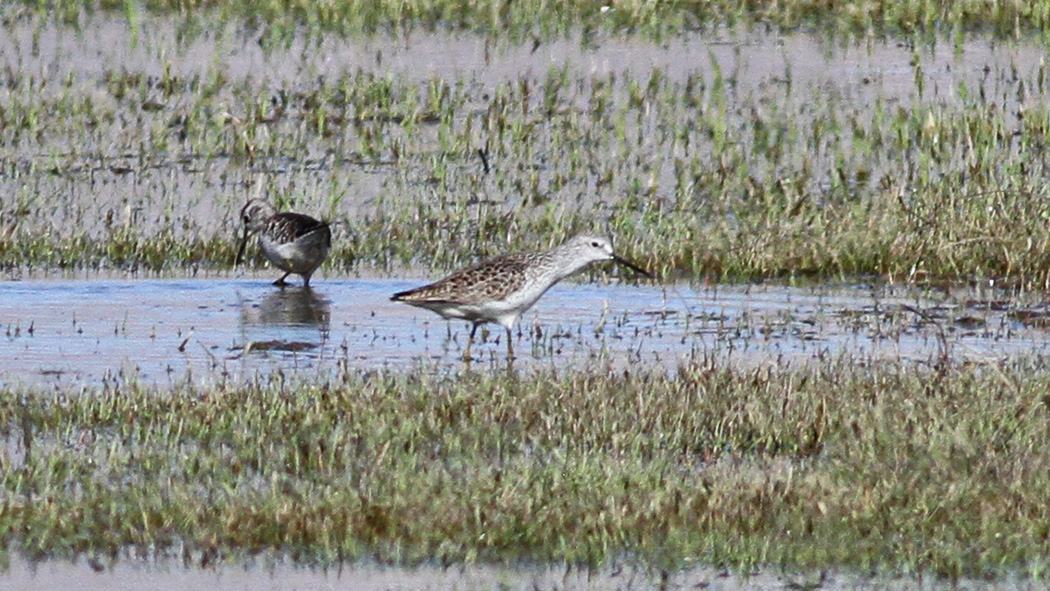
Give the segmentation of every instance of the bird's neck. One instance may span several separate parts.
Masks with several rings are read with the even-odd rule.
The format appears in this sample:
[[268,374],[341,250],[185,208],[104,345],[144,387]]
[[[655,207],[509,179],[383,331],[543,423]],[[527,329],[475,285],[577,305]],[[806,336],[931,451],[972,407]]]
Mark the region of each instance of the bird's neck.
[[552,273],[560,280],[570,276],[578,272],[588,265],[590,261],[580,257],[576,250],[566,245],[562,245],[550,251],[552,267]]

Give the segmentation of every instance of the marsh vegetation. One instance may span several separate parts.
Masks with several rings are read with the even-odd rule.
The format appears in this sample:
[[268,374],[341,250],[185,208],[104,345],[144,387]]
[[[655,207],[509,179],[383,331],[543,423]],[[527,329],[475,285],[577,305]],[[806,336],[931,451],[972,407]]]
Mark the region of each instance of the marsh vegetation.
[[239,205],[257,195],[337,223],[336,250],[322,273],[393,273],[414,266],[445,269],[503,250],[555,245],[579,229],[607,228],[626,255],[667,277],[732,281],[772,278],[875,276],[895,281],[998,279],[1029,289],[1047,285],[1045,147],[1050,121],[1043,47],[1037,39],[1001,40],[983,36],[902,40],[874,37],[829,40],[813,35],[742,30],[682,33],[653,46],[640,37],[593,37],[577,31],[524,46],[499,38],[458,37],[442,30],[358,38],[306,33],[277,46],[262,46],[259,30],[220,19],[215,26],[188,36],[174,19],[145,12],[132,22],[106,11],[81,15],[76,29],[27,9],[8,17],[2,47],[7,60],[0,152],[4,200],[0,260],[9,275],[94,270],[146,273],[218,272],[231,266]]
[[673,570],[698,563],[746,571],[771,564],[794,569],[839,568],[959,577],[1045,572],[1048,530],[1048,373],[1025,365],[916,371],[897,366],[858,368],[847,359],[791,372],[767,367],[744,371],[697,364],[676,372],[537,371],[522,375],[463,373],[449,377],[381,372],[347,375],[341,382],[320,384],[287,377],[248,386],[157,391],[113,380],[97,391],[6,395],[0,410],[14,454],[5,458],[1,520],[8,544],[33,558],[84,553],[104,562],[123,555],[172,556],[196,564],[279,553],[310,565],[365,558],[393,562],[551,561],[596,566],[625,560]]

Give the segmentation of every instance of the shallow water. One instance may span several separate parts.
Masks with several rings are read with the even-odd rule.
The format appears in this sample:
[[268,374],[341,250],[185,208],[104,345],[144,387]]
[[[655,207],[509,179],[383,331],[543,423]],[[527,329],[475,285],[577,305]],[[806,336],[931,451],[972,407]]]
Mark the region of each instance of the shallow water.
[[[247,381],[278,371],[325,379],[346,371],[423,367],[433,371],[458,371],[470,324],[445,320],[429,312],[388,300],[391,293],[420,284],[424,280],[317,278],[312,289],[275,287],[261,276],[253,278],[134,280],[54,280],[9,282],[0,286],[0,384],[39,387],[95,386],[110,378],[134,378],[159,388],[190,381],[202,384]],[[778,286],[709,286],[577,283],[566,282],[553,287],[523,318],[514,335],[515,367],[656,366],[672,370],[681,364],[706,359],[743,365],[798,364],[845,355],[860,362],[1001,362],[1017,356],[1045,355],[1050,345],[1047,306],[1009,299],[1002,294],[915,292],[903,288],[860,286],[797,288]],[[504,329],[491,324],[473,350],[473,365],[502,365],[507,357]]]
[[357,591],[430,590],[491,590],[634,591],[664,589],[706,589],[715,591],[804,589],[809,588],[828,591],[893,590],[938,590],[1007,591],[1045,588],[1037,582],[1012,578],[996,581],[965,580],[953,582],[948,581],[861,577],[836,573],[786,574],[756,572],[747,577],[715,569],[694,569],[662,576],[659,572],[624,566],[598,570],[568,569],[563,566],[521,567],[474,566],[445,568],[430,566],[398,568],[361,565],[325,571],[291,567],[283,564],[265,568],[226,566],[205,569],[187,568],[168,562],[124,560],[108,566],[97,562],[91,565],[55,561],[35,566],[16,560],[0,582],[0,591],[35,591],[43,589],[77,589],[83,591],[116,591],[146,589],[165,591],[212,588],[227,591],[299,590],[304,591],[344,589]]

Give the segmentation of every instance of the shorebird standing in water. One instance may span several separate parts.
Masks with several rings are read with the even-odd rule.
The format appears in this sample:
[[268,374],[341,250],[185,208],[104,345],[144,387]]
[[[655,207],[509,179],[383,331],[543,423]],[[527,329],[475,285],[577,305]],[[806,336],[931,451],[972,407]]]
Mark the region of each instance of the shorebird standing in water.
[[263,254],[272,264],[286,273],[273,283],[279,286],[287,285],[285,279],[292,273],[303,276],[304,287],[308,287],[311,276],[327,257],[331,244],[331,231],[328,222],[320,221],[303,214],[288,212],[277,213],[271,205],[262,200],[249,200],[240,213],[244,229],[236,260],[237,266],[242,262],[249,237],[253,234],[258,234],[260,247]]
[[614,253],[610,240],[603,236],[581,234],[552,249],[537,253],[517,253],[501,255],[458,271],[432,284],[394,294],[391,299],[435,312],[447,319],[460,319],[471,321],[473,325],[463,357],[469,361],[471,345],[479,325],[489,322],[500,324],[507,330],[508,357],[513,358],[512,329],[519,317],[537,301],[548,289],[561,280],[581,270],[592,262],[612,260],[648,277],[649,273],[640,267]]

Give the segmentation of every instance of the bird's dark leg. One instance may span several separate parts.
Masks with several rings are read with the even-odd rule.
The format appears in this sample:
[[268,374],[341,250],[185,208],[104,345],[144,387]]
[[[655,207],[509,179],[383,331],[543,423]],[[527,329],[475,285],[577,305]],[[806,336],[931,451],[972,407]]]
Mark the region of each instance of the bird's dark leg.
[[472,344],[477,330],[479,325],[478,323],[474,323],[471,332],[469,336],[468,341],[463,354],[463,360],[467,362],[471,361],[471,355],[470,353]]
[[243,261],[244,256],[249,236],[249,231],[247,225],[245,225],[243,233],[242,238],[235,260],[235,267],[240,265]]
[[288,272],[274,282],[273,285],[282,287],[287,285],[287,282],[284,280],[292,273]]
[[512,334],[512,329],[507,327],[507,339],[508,357],[508,361],[514,359],[513,345],[512,342],[513,339]]

